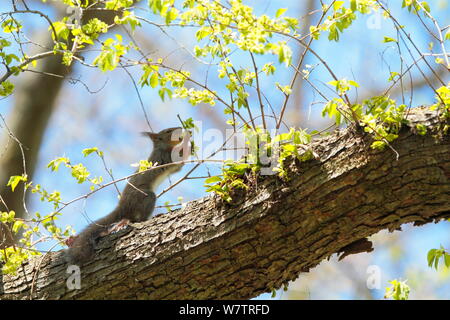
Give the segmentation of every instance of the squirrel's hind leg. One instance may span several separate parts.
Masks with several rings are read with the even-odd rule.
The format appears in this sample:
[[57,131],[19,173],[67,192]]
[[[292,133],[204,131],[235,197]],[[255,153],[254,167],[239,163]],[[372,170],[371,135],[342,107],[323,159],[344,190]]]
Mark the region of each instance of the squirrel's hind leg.
[[135,211],[132,216],[134,218],[129,220],[132,222],[137,222],[146,221],[152,214],[155,207],[156,200],[156,196],[154,192],[150,191],[146,191],[146,195],[142,197],[140,205],[135,207]]

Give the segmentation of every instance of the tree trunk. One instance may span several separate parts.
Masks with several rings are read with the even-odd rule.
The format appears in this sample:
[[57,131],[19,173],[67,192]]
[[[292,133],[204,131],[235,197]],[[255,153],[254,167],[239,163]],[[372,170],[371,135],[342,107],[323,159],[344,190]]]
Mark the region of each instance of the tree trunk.
[[[15,103],[7,122],[12,134],[18,139],[23,146],[24,155],[17,142],[7,135],[0,142],[0,146],[3,151],[0,157],[0,200],[0,211],[16,210],[16,217],[25,218],[24,201],[25,203],[23,188],[19,187],[13,192],[7,184],[9,176],[27,174],[30,181],[33,177],[43,137],[50,118],[56,108],[55,103],[66,77],[70,74],[73,68],[61,64],[61,55],[54,55],[38,61],[38,74],[29,72],[20,77],[20,82],[14,94]],[[113,10],[97,10],[94,8],[84,11],[82,25],[94,17],[111,24],[115,15],[120,13]],[[0,224],[0,248],[11,246],[13,242],[10,232],[4,224]],[[46,48],[53,48],[54,44],[48,32],[43,32],[38,37],[43,38],[43,41],[35,40],[35,42],[40,43]],[[64,4],[54,4],[55,9],[62,17],[67,7]]]
[[[61,76],[57,77],[28,72],[21,76],[21,81],[14,94],[15,98],[15,103],[7,122],[10,130],[23,146],[23,154],[18,143],[6,134],[1,142],[2,148],[5,152],[0,159],[0,193],[3,200],[0,204],[0,211],[15,210],[17,217],[25,218],[24,201],[24,191],[21,184],[13,193],[7,184],[9,176],[27,174],[30,181],[34,173],[43,136],[49,120],[55,108],[55,103],[65,77],[70,69],[62,64],[60,56],[51,56],[38,62],[39,71]],[[0,247],[11,245],[10,233],[4,229],[6,225],[0,224]],[[53,48],[53,43],[49,37],[45,42],[46,47]]]
[[[317,159],[301,163],[293,159],[289,165],[289,181],[284,181],[275,175],[260,177],[247,193],[229,205],[212,196],[191,202],[184,209],[155,217],[144,223],[134,224],[121,232],[104,237],[100,242],[95,260],[81,267],[81,290],[69,290],[66,286],[67,273],[62,251],[31,259],[15,276],[4,276],[0,283],[0,298],[7,299],[37,298],[42,299],[223,299],[228,298],[247,299],[277,288],[306,272],[339,251],[344,255],[372,250],[372,244],[365,238],[384,229],[395,230],[405,223],[425,224],[450,217],[450,135],[435,139],[430,132],[424,136],[414,134],[410,128],[404,128],[392,146],[399,154],[398,161],[392,150],[379,151],[370,149],[371,137],[351,127],[311,143]],[[438,116],[425,108],[411,110],[412,129],[419,122],[430,128],[437,128]]]

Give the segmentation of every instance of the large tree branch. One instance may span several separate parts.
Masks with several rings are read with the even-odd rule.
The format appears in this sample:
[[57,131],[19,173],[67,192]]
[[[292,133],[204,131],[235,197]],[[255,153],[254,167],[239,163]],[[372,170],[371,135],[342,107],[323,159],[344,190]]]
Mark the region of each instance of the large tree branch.
[[[290,180],[286,182],[275,176],[262,176],[247,194],[237,197],[232,205],[224,204],[216,197],[211,196],[190,203],[182,210],[159,216],[102,239],[96,260],[82,267],[81,289],[69,291],[66,286],[66,267],[61,252],[52,253],[43,258],[39,257],[27,263],[17,276],[4,276],[0,283],[0,298],[29,298],[33,286],[33,298],[56,299],[175,299],[191,299],[250,298],[280,286],[316,266],[323,260],[338,252],[346,254],[373,250],[367,237],[384,229],[395,230],[405,223],[413,222],[418,225],[450,217],[450,137],[435,138],[430,134],[419,136],[406,127],[392,146],[400,155],[398,161],[392,150],[374,151],[370,149],[370,137],[353,129],[345,129],[313,143],[313,149],[318,158],[302,163],[293,160],[289,167]],[[426,108],[412,110],[411,120],[435,127],[438,117]],[[35,270],[39,270],[34,286],[32,281]]]

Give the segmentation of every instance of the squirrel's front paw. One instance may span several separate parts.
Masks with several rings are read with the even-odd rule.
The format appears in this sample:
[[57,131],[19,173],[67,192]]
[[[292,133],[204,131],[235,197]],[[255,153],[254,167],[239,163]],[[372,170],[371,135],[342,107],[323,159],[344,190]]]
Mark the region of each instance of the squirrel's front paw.
[[65,241],[65,243],[69,248],[73,246],[73,244],[78,237],[78,235],[74,236],[72,236],[68,237]]
[[124,229],[129,225],[130,221],[129,219],[122,219],[122,220],[118,222],[113,224],[105,233],[106,234],[102,234],[102,236],[113,233],[117,232]]

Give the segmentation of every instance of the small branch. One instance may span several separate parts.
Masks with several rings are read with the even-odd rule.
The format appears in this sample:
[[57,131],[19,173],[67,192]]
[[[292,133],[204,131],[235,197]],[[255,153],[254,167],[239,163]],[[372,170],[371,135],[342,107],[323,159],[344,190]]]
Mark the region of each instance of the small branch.
[[264,130],[268,129],[267,128],[266,122],[265,118],[264,107],[261,96],[261,90],[260,86],[259,81],[258,69],[255,61],[253,53],[250,51],[249,51],[252,61],[255,73],[256,81],[256,85],[257,85],[256,89],[260,106],[261,116]]
[[132,82],[139,100],[142,111],[146,120],[148,126],[153,133],[153,129],[150,123],[147,113],[145,109],[144,104],[142,99],[137,85],[136,82],[131,74],[126,67],[125,68],[121,62],[120,61],[120,65],[127,74]]
[[450,71],[450,64],[447,52],[445,47],[444,38],[442,34],[441,28],[436,20],[423,6],[420,1],[414,1],[415,3],[419,5],[424,12],[433,22],[438,33],[439,38],[438,40],[441,46],[442,52],[444,56],[444,58],[446,62],[446,66],[449,71]]
[[[397,30],[404,34],[409,41],[413,46],[417,53],[422,56],[423,55],[413,40],[412,40],[410,35],[405,31],[403,26],[400,24],[396,18],[392,16],[391,12],[387,9],[385,7],[380,1],[381,0],[376,0],[377,4],[378,3],[385,13],[387,13],[389,17],[394,23],[396,26]],[[424,61],[425,63],[431,71],[440,82],[442,86],[446,85],[444,81],[437,75],[433,67],[431,67],[431,66],[425,58]]]
[[[38,60],[54,55],[54,52],[52,51],[47,51],[49,52],[40,53],[28,58],[16,67],[20,69],[34,61]],[[4,77],[0,78],[0,83],[2,83],[7,80],[10,76],[12,76],[14,72],[10,69],[2,76]]]
[[42,17],[47,21],[53,33],[54,39],[57,43],[58,39],[57,33],[52,21],[51,20],[47,15],[40,11],[35,10],[31,10],[27,9],[28,10],[16,10],[11,12],[1,13],[0,15],[7,15],[20,14],[24,14],[28,13],[40,15]]
[[[310,36],[309,40],[306,46],[302,44],[304,46],[304,50],[300,57],[297,67],[294,67],[295,72],[290,84],[290,89],[294,88],[294,87],[297,77],[301,72],[300,70],[306,56],[306,54],[310,49],[312,42],[314,39],[310,33],[309,37]],[[283,105],[281,109],[280,116],[276,125],[276,129],[278,130],[281,124],[281,121],[283,117],[290,95],[291,94],[287,95],[286,96]],[[322,23],[323,19],[326,15],[335,2],[337,0],[333,0],[333,1],[328,7],[322,14],[316,26],[317,27]]]

